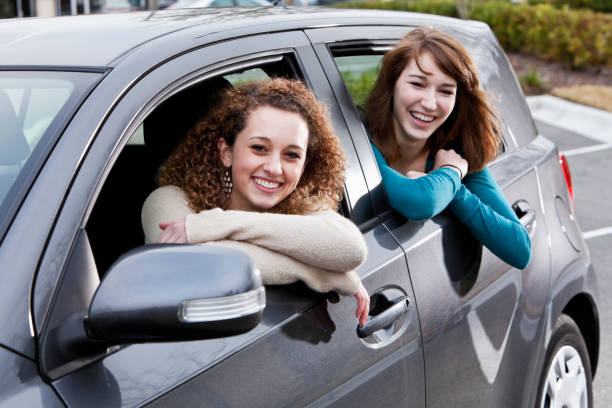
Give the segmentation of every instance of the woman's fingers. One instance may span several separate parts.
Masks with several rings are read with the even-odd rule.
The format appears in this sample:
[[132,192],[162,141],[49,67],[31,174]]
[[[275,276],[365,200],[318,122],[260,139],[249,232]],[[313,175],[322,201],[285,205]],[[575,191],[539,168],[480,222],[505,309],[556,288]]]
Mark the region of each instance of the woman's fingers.
[[453,149],[447,150],[441,149],[435,154],[434,165],[434,170],[444,166],[445,165],[450,165],[458,169],[461,175],[466,176],[468,169],[468,164],[466,160]]
[[357,291],[354,295],[357,301],[357,305],[356,316],[359,320],[360,326],[365,326],[369,313],[370,299],[368,293],[361,283]]
[[187,243],[187,238],[184,219],[180,219],[167,222],[163,222],[158,225],[162,231],[158,239],[158,243]]

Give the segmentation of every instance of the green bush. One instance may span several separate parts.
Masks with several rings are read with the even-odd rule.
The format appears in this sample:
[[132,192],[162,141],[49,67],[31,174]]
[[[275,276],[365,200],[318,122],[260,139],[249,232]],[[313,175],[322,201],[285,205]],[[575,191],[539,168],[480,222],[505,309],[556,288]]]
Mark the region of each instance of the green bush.
[[459,17],[456,2],[447,0],[435,0],[429,1],[426,0],[422,1],[410,1],[410,11],[424,13],[440,15],[452,17]]
[[603,66],[612,67],[612,15],[585,10],[558,9],[548,4],[543,4],[534,6],[510,4],[505,2],[488,2],[476,6],[471,16],[472,19],[483,21],[489,25],[506,51],[520,51],[532,53],[547,60],[563,62],[575,68],[585,68],[591,66]]
[[341,8],[379,9],[417,12],[455,17],[458,17],[457,8],[456,4],[454,0],[396,0],[386,1],[375,0],[371,1],[364,1],[350,2],[334,3],[332,7]]
[[544,93],[547,87],[546,83],[538,74],[534,69],[530,69],[527,73],[523,74],[518,77],[520,84],[524,92],[529,95],[534,94],[539,94]]
[[364,106],[365,102],[373,87],[378,75],[379,69],[371,69],[361,73],[347,72],[341,72],[346,85],[356,106]]
[[[550,4],[529,5],[525,4],[516,4],[502,0],[494,1],[474,0],[471,19],[483,21],[489,25],[506,51],[516,51],[532,53],[547,60],[562,62],[574,68],[580,68],[604,66],[612,68],[612,14],[583,9],[577,10],[571,9],[567,6],[559,9]],[[457,17],[456,0],[442,0],[426,1],[422,0],[382,1],[372,1],[334,4],[335,7],[366,8],[412,11]],[[574,1],[590,1],[593,5],[598,1],[608,4],[611,0],[570,0]]]
[[612,1],[608,0],[528,0],[528,4],[534,5],[541,4],[549,4],[554,6],[558,8],[562,8],[566,6],[573,9],[590,9],[595,11],[606,12],[612,12]]

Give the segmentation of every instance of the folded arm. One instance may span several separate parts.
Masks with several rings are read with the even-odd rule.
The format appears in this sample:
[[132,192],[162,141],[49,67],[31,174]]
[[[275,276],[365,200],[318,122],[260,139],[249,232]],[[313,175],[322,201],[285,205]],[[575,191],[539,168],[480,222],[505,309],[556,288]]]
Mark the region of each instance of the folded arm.
[[409,178],[388,166],[380,151],[372,144],[379,169],[391,207],[410,220],[417,221],[428,219],[438,214],[445,209],[452,200],[461,185],[461,179],[457,172],[449,168],[440,168],[427,175],[417,178]]
[[354,295],[359,287],[360,279],[354,270],[342,273],[332,272],[303,263],[292,258],[265,248],[247,242],[228,240],[221,240],[207,243],[204,245],[218,245],[241,250],[251,257],[260,271],[263,283],[273,285],[293,283],[300,280],[312,289],[318,292],[336,291],[344,295]]
[[365,260],[367,249],[361,233],[353,223],[333,210],[329,210],[303,215],[292,215],[211,209],[200,213],[188,215],[186,219],[186,225],[188,241],[192,243],[226,240],[243,241],[267,248],[318,268],[342,272],[355,269]]
[[465,178],[463,184],[448,207],[470,231],[472,235],[502,260],[513,266],[522,269],[528,265],[531,255],[531,243],[528,233],[518,219],[500,190],[489,169],[486,167],[481,171],[470,175]]
[[178,219],[184,218],[188,243],[200,243],[223,240],[243,241],[283,254],[303,263],[328,271],[343,272],[356,269],[366,259],[367,249],[362,234],[352,222],[334,211],[328,210],[305,215],[291,215],[236,211],[224,211],[219,208],[196,213],[190,208],[184,193],[180,188],[173,186],[164,186],[154,191],[144,203],[142,213],[142,222],[146,243],[156,242],[162,232],[158,224]]

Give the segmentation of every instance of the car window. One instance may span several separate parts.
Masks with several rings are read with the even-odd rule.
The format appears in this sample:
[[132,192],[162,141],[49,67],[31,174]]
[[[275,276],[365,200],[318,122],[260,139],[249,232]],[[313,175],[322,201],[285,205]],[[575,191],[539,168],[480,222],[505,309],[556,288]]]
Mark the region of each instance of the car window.
[[[373,87],[381,67],[382,59],[384,53],[393,47],[391,42],[388,46],[383,46],[378,45],[374,46],[352,45],[347,47],[341,46],[331,47],[331,51],[338,69],[342,76],[346,87],[350,94],[354,104],[363,119],[366,100]],[[491,95],[494,102],[498,102],[498,92],[493,91]],[[506,144],[504,139],[501,149],[502,154],[506,149]],[[508,129],[503,127],[504,135],[509,138]],[[483,85],[487,88],[486,80],[483,80]]]
[[380,70],[380,66],[383,54],[373,55],[338,56],[334,58],[339,70],[355,104],[358,108],[363,106],[374,84]]
[[270,79],[270,76],[264,71],[260,68],[253,68],[239,72],[223,76],[223,78],[230,82],[233,87],[239,87],[241,86],[257,80],[265,80]]
[[[41,141],[47,139],[49,146],[52,142],[53,136],[58,134],[57,125],[65,120],[85,92],[85,86],[95,74],[39,71],[32,72],[2,71],[0,75],[0,159],[0,204],[3,208],[0,212],[0,225],[9,211],[4,206],[9,191],[13,186],[27,188],[26,184],[30,182],[26,176],[35,172],[34,165],[28,163],[33,155],[42,160],[41,154],[34,155],[38,145],[44,145]],[[15,198],[15,194],[11,194],[11,198]],[[46,133],[50,136],[45,138]]]
[[209,6],[212,7],[229,7],[233,6],[233,1],[231,0],[215,0],[211,2]]
[[[117,257],[131,249],[144,244],[144,237],[140,221],[140,213],[143,202],[150,192],[156,188],[156,176],[158,168],[167,158],[181,139],[197,122],[217,100],[219,93],[227,87],[237,87],[256,80],[264,80],[276,77],[302,78],[292,55],[281,56],[269,57],[249,63],[242,63],[233,67],[222,68],[219,75],[210,74],[190,84],[183,84],[181,90],[160,102],[135,130],[121,152],[107,178],[89,217],[86,228],[99,273],[103,274]],[[110,221],[123,227],[122,234],[118,237]]]
[[237,0],[236,3],[237,6],[258,6],[265,5],[265,3],[263,2],[258,2],[254,0]]
[[2,200],[29,156],[54,118],[68,99],[74,89],[74,84],[68,80],[60,79],[39,79],[33,80],[26,75],[25,77],[5,77],[0,79],[0,127],[2,131],[2,153],[0,159],[0,202]]

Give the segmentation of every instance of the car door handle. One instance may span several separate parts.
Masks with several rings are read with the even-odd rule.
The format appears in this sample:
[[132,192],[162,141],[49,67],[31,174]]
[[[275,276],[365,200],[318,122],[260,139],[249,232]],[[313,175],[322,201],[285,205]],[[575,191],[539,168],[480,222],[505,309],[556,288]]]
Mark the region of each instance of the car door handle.
[[536,222],[536,214],[534,209],[532,209],[528,202],[524,200],[520,200],[511,205],[520,222],[525,228],[529,234],[530,238],[532,237],[535,230]]
[[358,326],[357,331],[358,337],[363,338],[370,336],[377,331],[389,326],[396,320],[400,318],[404,313],[410,311],[410,302],[408,296],[401,296],[390,301],[390,306],[382,312],[370,318],[365,326]]

